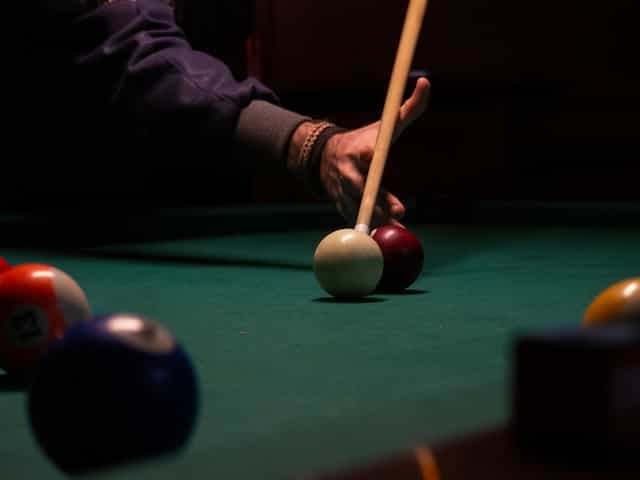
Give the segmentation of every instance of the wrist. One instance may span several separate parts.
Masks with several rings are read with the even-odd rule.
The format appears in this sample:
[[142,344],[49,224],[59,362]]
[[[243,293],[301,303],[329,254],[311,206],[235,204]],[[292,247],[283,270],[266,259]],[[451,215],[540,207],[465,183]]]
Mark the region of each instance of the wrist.
[[346,130],[326,121],[310,121],[301,123],[292,136],[289,148],[289,155],[287,165],[290,171],[301,179],[306,183],[310,190],[319,196],[324,196],[324,189],[322,184],[320,171],[324,158],[324,154],[327,144],[336,134]]
[[288,148],[287,159],[287,168],[296,175],[300,175],[303,168],[301,161],[301,152],[306,139],[307,139],[318,122],[312,120],[308,120],[303,122],[296,128],[291,137]]

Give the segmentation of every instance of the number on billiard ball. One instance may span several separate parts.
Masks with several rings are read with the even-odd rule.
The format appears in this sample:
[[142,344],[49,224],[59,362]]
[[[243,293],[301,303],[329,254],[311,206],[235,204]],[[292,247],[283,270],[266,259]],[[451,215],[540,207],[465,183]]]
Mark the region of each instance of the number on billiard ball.
[[89,320],[91,313],[88,300],[84,292],[75,280],[66,273],[54,267],[41,264],[25,264],[14,267],[0,274],[0,367],[9,373],[24,374],[33,371],[41,357],[52,342],[62,337],[67,327],[75,323]]

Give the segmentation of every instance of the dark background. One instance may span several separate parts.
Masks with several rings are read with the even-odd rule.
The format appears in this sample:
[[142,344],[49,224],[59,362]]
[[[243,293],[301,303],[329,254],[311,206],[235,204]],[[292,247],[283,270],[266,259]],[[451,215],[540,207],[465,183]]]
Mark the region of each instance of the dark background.
[[[601,2],[570,0],[534,4],[505,0],[467,1],[431,0],[413,66],[432,72],[433,95],[429,112],[396,144],[389,159],[386,183],[402,196],[443,195],[509,199],[620,200],[639,199],[640,149],[638,76],[635,53],[639,44],[634,23],[640,12],[636,2],[625,0]],[[258,38],[261,43],[261,73],[266,82],[275,87],[291,107],[329,117],[353,127],[379,117],[408,1],[331,0],[323,2],[273,0],[258,2]],[[291,189],[273,187],[275,179],[260,181],[260,199],[290,199]]]
[[[640,8],[633,0],[591,1],[565,0],[536,4],[498,0],[430,0],[413,67],[429,70],[433,88],[430,109],[391,149],[384,184],[406,201],[533,200],[639,200],[640,142],[636,23]],[[404,0],[277,0],[239,1],[182,0],[177,7],[178,19],[195,47],[225,59],[238,77],[254,74],[279,93],[285,107],[314,116],[328,118],[346,127],[359,127],[380,117],[408,2]],[[33,192],[44,188],[51,194],[46,203],[67,202],[78,204],[94,199],[183,204],[262,204],[318,201],[283,169],[251,174],[232,172],[226,176],[205,161],[207,157],[187,144],[174,165],[157,165],[152,158],[137,159],[134,167],[85,165],[69,173],[35,184],[29,179],[5,179],[5,184],[29,184]],[[45,201],[28,193],[12,201],[16,205]]]

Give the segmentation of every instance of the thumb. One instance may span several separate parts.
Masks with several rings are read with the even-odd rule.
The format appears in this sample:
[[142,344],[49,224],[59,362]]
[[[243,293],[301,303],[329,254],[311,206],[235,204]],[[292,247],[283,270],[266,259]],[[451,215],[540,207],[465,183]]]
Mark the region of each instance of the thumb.
[[381,196],[385,205],[385,209],[389,212],[391,219],[398,221],[402,219],[406,214],[406,208],[402,202],[398,197],[387,191],[383,189],[381,192]]
[[429,80],[425,77],[420,77],[417,82],[411,97],[406,100],[401,107],[399,117],[394,134],[394,141],[414,122],[426,111],[428,105],[430,94],[430,90],[431,86]]

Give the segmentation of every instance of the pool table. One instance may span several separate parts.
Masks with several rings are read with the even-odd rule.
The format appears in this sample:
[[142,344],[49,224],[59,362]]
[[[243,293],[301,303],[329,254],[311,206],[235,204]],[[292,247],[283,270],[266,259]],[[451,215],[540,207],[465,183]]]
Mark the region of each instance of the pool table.
[[[582,314],[596,294],[615,281],[640,274],[640,227],[637,207],[615,215],[606,207],[581,206],[528,208],[527,214],[512,204],[500,217],[488,215],[463,222],[432,222],[412,209],[406,223],[421,239],[426,254],[423,275],[405,294],[371,296],[356,302],[334,301],[319,288],[312,271],[313,249],[326,233],[343,226],[338,217],[323,206],[155,207],[111,204],[93,207],[6,212],[0,216],[0,252],[10,263],[45,262],[67,271],[83,286],[95,313],[125,311],[145,314],[169,327],[191,355],[200,380],[202,407],[195,432],[186,449],[178,454],[108,471],[101,478],[208,479],[293,479],[349,470],[422,445],[438,445],[470,435],[488,435],[509,420],[510,377],[514,338],[531,329],[579,326]],[[41,453],[32,436],[25,409],[25,390],[0,376],[1,479],[64,478]]]

